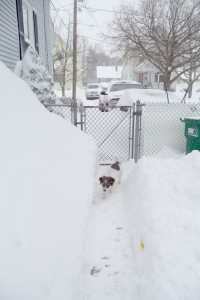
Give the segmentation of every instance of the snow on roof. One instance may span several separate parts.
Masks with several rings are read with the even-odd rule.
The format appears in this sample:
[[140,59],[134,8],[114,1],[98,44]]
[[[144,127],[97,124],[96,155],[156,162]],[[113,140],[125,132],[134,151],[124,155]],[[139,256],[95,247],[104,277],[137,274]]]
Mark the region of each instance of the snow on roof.
[[122,68],[124,67],[120,66],[97,66],[97,78],[112,79],[113,77],[113,79],[117,78],[115,79],[120,79],[121,77]]

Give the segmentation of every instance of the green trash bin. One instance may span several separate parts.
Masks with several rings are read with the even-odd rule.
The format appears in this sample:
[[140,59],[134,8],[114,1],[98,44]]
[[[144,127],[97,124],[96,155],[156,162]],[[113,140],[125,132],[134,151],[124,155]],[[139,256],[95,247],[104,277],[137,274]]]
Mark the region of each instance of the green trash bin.
[[196,117],[198,118],[186,118],[182,121],[185,123],[185,128],[186,146],[186,154],[190,153],[191,152],[194,150],[199,150],[200,152],[200,117]]

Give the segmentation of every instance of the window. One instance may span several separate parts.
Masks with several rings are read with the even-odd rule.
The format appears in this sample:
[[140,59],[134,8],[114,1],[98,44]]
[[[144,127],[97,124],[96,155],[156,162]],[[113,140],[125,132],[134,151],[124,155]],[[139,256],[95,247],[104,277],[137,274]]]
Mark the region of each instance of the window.
[[25,39],[28,40],[30,40],[30,18],[29,9],[26,3],[24,1],[23,3],[23,15],[24,31]]
[[110,92],[120,91],[122,90],[133,89],[137,88],[136,89],[138,88],[139,89],[144,87],[142,85],[138,83],[139,84],[129,83],[131,84],[127,83],[123,83],[121,84],[113,84],[111,88],[110,87]]
[[20,52],[20,59],[22,59],[24,55],[26,50],[30,44],[34,46],[37,52],[39,53],[38,32],[37,15],[33,8],[31,3],[27,0],[16,0],[17,13],[18,23],[19,36]]
[[88,85],[88,87],[86,88],[91,89],[98,89],[99,87],[99,85]]
[[22,0],[23,19],[24,29],[24,34],[25,40],[27,43],[32,45],[35,46],[35,40],[34,23],[34,17],[33,12],[34,12],[33,8],[31,4],[28,0]]
[[155,76],[155,82],[158,83],[163,83],[164,81],[164,75],[159,73],[156,73]]

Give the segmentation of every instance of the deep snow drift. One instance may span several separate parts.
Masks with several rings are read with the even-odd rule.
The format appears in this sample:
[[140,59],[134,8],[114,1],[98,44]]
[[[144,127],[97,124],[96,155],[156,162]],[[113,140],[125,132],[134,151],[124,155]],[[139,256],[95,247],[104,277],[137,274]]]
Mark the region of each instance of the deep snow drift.
[[[200,199],[200,186],[199,182],[200,174],[200,152],[194,150],[191,154],[178,156],[176,153],[172,158],[152,158],[143,158],[136,164],[127,163],[127,167],[130,173],[124,186],[125,196],[129,217],[133,240],[133,249],[135,257],[135,264],[138,280],[138,289],[141,299],[146,300],[152,299],[157,300],[192,300],[200,300]],[[163,152],[160,156],[164,157]]]
[[33,94],[25,82],[17,77],[0,62],[0,88],[1,92],[0,111],[0,134],[1,138],[0,157],[0,234],[1,238],[0,273],[0,300],[39,300],[52,299],[67,300],[76,299],[73,287],[79,277],[82,260],[82,251],[88,213],[92,201],[93,191],[93,179],[96,166],[96,147],[93,140],[58,116],[48,112]]

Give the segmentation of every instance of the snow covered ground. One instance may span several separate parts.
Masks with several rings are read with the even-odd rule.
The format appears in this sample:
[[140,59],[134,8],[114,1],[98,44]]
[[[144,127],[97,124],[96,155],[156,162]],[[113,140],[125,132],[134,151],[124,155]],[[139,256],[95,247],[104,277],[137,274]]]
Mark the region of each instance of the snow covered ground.
[[0,258],[0,300],[43,300],[57,299],[62,300],[73,299],[75,290],[74,289],[78,280],[82,263],[83,247],[88,216],[93,194],[93,179],[96,167],[96,146],[91,138],[77,129],[55,114],[49,113],[33,94],[25,82],[17,77],[0,62],[0,87],[1,92],[0,111],[0,134],[1,138],[0,157],[0,230],[1,243]]
[[1,238],[0,263],[0,299],[5,300],[127,300],[200,300],[200,201],[200,153],[196,151],[186,156],[175,152],[171,149],[165,148],[155,157],[143,158],[136,164],[131,160],[122,164],[123,172],[122,184],[106,199],[102,200],[98,177],[104,173],[104,167],[100,167],[96,173],[96,163],[97,151],[93,140],[58,116],[47,111],[36,98],[25,83],[0,63],[0,84],[1,88],[0,117],[1,144],[0,153],[0,234]]
[[[102,200],[99,187],[97,186],[92,210],[90,215],[85,250],[85,258],[80,295],[84,295],[83,299],[137,300],[141,299],[146,300],[154,299],[173,300],[191,299],[199,300],[200,290],[200,243],[199,239],[200,229],[200,206],[199,202],[200,192],[199,178],[200,174],[200,153],[196,151],[186,156],[178,154],[169,148],[164,148],[155,158],[143,158],[136,164],[132,161],[123,164],[123,182],[107,200]],[[103,166],[99,172],[99,176],[103,174]]]

